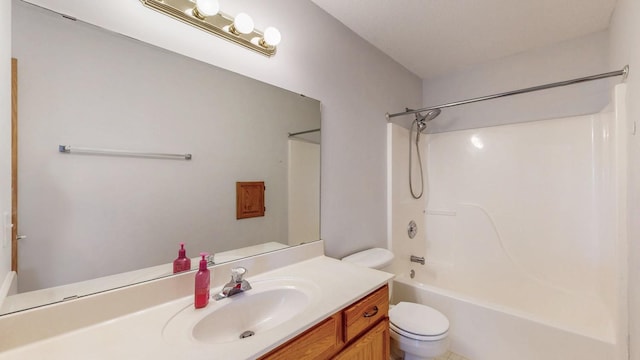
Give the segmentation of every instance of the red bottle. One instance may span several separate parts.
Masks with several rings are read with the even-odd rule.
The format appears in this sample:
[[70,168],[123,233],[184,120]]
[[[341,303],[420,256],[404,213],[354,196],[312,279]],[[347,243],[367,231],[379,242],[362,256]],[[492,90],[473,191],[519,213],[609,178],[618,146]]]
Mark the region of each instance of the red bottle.
[[202,258],[199,264],[199,270],[196,274],[195,281],[195,294],[194,305],[196,309],[206,307],[209,301],[210,295],[210,272],[207,267],[207,262],[205,259],[208,253],[200,253]]
[[173,273],[179,273],[177,272],[187,271],[191,269],[191,259],[189,259],[186,255],[186,251],[184,248],[184,243],[180,243],[181,248],[179,249],[178,258],[175,259],[173,263]]

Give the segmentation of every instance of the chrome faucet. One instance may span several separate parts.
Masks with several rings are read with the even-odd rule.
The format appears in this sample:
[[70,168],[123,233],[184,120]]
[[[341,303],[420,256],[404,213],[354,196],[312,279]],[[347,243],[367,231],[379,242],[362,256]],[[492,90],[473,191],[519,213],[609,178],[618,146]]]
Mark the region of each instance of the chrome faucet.
[[207,266],[210,266],[215,265],[215,256],[214,254],[210,254],[206,256]]
[[219,300],[230,297],[234,295],[251,289],[251,286],[248,281],[243,279],[243,277],[247,272],[246,268],[242,267],[231,268],[231,280],[229,283],[225,284],[221,292],[215,296],[215,300]]
[[413,262],[418,263],[422,265],[425,265],[425,259],[424,257],[420,257],[412,255],[410,257],[410,261]]

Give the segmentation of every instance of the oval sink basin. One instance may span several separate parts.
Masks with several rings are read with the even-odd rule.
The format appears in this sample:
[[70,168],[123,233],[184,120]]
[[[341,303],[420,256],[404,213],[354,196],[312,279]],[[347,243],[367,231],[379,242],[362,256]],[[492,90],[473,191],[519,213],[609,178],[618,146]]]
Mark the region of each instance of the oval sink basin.
[[310,305],[312,287],[305,283],[291,284],[291,281],[265,281],[252,283],[253,289],[243,293],[218,301],[211,299],[209,305],[203,309],[195,309],[192,303],[174,316],[167,324],[163,330],[164,339],[174,341],[184,340],[212,344],[227,343],[241,341],[254,336],[258,336],[286,322],[302,312]]
[[195,340],[212,343],[230,342],[251,336],[272,328],[290,319],[304,309],[309,302],[309,298],[305,293],[293,288],[281,288],[255,293],[248,292],[236,295],[232,300],[221,306],[217,310],[206,316],[194,326],[192,334]]

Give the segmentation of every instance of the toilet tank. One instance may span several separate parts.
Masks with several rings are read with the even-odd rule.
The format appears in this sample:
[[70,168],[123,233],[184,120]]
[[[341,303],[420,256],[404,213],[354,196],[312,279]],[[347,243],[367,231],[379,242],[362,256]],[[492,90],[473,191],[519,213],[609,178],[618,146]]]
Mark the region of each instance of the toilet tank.
[[375,269],[381,269],[391,264],[394,257],[393,253],[389,250],[381,248],[372,248],[367,250],[361,251],[342,258],[342,262],[343,261],[354,263],[363,266]]

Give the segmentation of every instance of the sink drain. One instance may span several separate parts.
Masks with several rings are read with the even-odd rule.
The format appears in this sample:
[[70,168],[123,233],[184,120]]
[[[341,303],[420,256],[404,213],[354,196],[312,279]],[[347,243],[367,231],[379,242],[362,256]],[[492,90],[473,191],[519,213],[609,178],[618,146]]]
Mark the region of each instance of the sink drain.
[[256,334],[254,333],[256,332],[250,331],[252,330],[248,330],[240,334],[239,338],[242,339],[250,337]]

